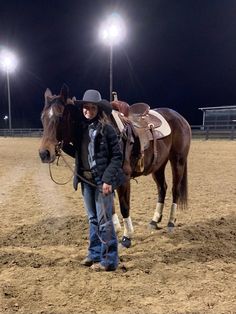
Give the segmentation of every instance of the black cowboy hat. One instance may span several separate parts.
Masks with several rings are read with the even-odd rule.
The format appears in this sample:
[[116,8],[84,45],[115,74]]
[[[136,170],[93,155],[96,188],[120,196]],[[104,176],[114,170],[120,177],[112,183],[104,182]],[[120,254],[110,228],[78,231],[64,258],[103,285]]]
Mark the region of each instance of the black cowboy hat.
[[112,111],[112,107],[109,101],[106,100],[101,98],[101,94],[96,90],[95,90],[89,89],[91,90],[86,90],[83,96],[83,99],[81,100],[76,100],[75,103],[79,105],[83,105],[87,103],[91,103],[95,104],[108,115],[110,115]]

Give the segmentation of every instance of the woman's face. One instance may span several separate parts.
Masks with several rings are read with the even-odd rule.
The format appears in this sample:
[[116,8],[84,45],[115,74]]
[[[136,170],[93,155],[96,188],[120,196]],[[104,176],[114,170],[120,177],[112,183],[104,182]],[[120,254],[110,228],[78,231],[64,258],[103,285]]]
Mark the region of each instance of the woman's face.
[[98,109],[97,105],[96,105],[92,103],[87,103],[83,105],[83,113],[86,119],[90,120],[96,117],[97,113],[98,113]]

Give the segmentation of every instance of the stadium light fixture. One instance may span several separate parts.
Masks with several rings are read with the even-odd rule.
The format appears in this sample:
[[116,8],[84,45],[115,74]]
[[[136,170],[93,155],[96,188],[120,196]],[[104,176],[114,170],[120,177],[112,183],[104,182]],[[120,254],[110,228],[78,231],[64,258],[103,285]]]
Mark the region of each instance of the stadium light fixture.
[[109,53],[110,51],[109,60],[109,79],[110,101],[112,101],[113,83],[113,47],[118,44],[125,38],[126,34],[126,30],[124,22],[120,15],[116,13],[112,13],[105,21],[101,26],[99,30],[99,36],[102,41],[109,46]]
[[0,65],[3,71],[6,72],[7,80],[7,87],[8,101],[9,127],[10,131],[12,129],[11,110],[11,103],[10,84],[10,77],[9,79],[10,73],[14,72],[18,64],[16,56],[10,51],[8,50],[2,50],[0,53]]

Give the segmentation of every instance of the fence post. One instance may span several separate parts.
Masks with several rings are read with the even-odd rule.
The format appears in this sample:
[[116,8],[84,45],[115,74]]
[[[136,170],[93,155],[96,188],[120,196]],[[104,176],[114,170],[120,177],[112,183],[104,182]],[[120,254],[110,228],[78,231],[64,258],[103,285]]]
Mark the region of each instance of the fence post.
[[209,129],[210,128],[206,127],[206,133],[205,140],[208,140],[209,138]]
[[233,124],[231,127],[231,134],[230,139],[233,140],[234,140],[234,131],[235,127]]

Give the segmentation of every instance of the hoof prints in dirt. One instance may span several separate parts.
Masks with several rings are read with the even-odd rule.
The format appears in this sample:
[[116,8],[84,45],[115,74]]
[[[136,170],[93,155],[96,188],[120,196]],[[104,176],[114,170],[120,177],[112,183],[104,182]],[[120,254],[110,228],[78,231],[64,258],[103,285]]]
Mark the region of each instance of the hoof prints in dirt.
[[13,232],[4,237],[0,238],[0,247],[11,246],[16,247],[20,247],[25,246],[34,248],[46,245],[78,245],[86,239],[87,235],[87,224],[84,219],[82,219],[76,216],[70,216],[68,217],[52,218],[44,220],[34,225],[25,225],[21,226]]
[[39,268],[42,266],[55,266],[56,264],[56,260],[51,260],[42,256],[39,254],[30,253],[16,252],[1,252],[0,255],[0,266],[12,266],[25,267],[27,266],[35,268]]
[[218,220],[212,220],[200,223],[194,226],[190,226],[177,230],[173,234],[169,234],[169,236],[175,245],[179,244],[184,241],[189,241],[190,246],[179,247],[169,252],[165,252],[162,261],[167,264],[174,264],[182,261],[189,260],[200,262],[204,262],[211,261],[215,259],[220,259],[226,261],[232,260],[236,258],[236,249],[235,245],[236,241],[236,216],[229,216],[224,218],[223,217]]

